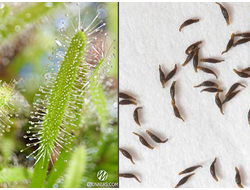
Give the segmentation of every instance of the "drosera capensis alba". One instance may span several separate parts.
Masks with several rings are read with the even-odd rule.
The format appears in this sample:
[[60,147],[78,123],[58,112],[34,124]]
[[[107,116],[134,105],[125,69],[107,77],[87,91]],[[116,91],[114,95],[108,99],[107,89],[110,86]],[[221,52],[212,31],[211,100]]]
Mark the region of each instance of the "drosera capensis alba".
[[54,51],[49,58],[53,64],[47,67],[48,70],[44,77],[46,81],[46,86],[40,86],[39,90],[41,94],[36,94],[36,100],[33,104],[34,111],[31,112],[30,126],[24,138],[28,138],[31,142],[27,144],[27,148],[37,147],[28,157],[33,156],[36,160],[33,178],[31,183],[31,187],[43,187],[47,172],[49,161],[54,166],[52,156],[57,156],[56,160],[58,159],[62,159],[66,162],[68,161],[60,156],[61,150],[66,152],[71,151],[72,143],[74,140],[74,131],[78,126],[80,118],[80,115],[85,98],[85,94],[89,87],[94,68],[99,66],[88,62],[92,56],[90,54],[98,39],[103,35],[103,28],[106,24],[101,20],[98,19],[100,14],[100,12],[96,15],[92,22],[85,27],[85,19],[87,15],[86,13],[82,21],[81,18],[79,3],[78,5],[78,17],[72,21],[67,13],[65,16],[69,19],[69,27],[62,21],[63,26],[60,30],[60,37],[54,40],[59,49],[53,48]]

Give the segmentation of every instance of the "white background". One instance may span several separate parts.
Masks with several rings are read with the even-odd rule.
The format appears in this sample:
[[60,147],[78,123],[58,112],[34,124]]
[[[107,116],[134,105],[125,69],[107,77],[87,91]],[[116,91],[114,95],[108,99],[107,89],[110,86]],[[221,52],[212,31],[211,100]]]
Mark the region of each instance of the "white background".
[[[250,32],[250,3],[223,3],[229,12],[231,20],[231,25],[227,26],[219,7],[214,3],[120,3],[119,22],[120,43],[119,47],[120,57],[119,67],[120,77],[120,92],[126,92],[136,97],[139,101],[139,106],[144,107],[141,111],[142,127],[137,126],[133,119],[133,112],[136,106],[120,106],[120,121],[119,125],[120,133],[120,147],[127,149],[132,153],[136,164],[134,165],[120,153],[120,173],[129,172],[136,174],[141,180],[141,184],[132,179],[120,178],[120,187],[174,187],[183,176],[178,176],[179,172],[188,167],[201,163],[204,167],[197,169],[194,176],[182,187],[238,187],[235,183],[235,165],[241,170],[242,182],[245,187],[250,187],[250,126],[247,120],[247,114],[250,107],[250,79],[242,79],[233,72],[233,68],[240,69],[250,66],[250,43],[238,46],[221,56],[221,52],[225,49],[232,32]],[[193,88],[193,86],[210,79],[219,83],[224,90],[223,96],[233,83],[240,82],[248,86],[244,89],[233,99],[224,106],[224,117],[220,112],[214,101],[215,94],[207,93],[200,93],[201,89]],[[202,72],[194,73],[192,61],[184,67],[181,66],[186,57],[184,52],[187,47],[198,40],[203,40],[200,52],[200,57],[212,57],[225,59],[225,62],[214,65],[208,63],[200,64],[213,69],[218,74],[219,80],[215,80],[214,76]],[[176,102],[186,122],[184,123],[175,117],[172,110],[169,89],[173,80],[177,80],[176,89]],[[166,74],[174,68],[174,64],[179,64],[177,73],[164,90],[160,85],[158,67],[160,63]],[[149,129],[163,139],[170,138],[166,144],[155,144],[144,132]],[[151,150],[143,146],[132,132],[140,132],[156,149]],[[209,169],[214,157],[218,157],[216,165],[219,182],[215,181],[211,176]],[[200,18],[200,22],[183,28],[182,32],[178,31],[180,25],[189,18]]]

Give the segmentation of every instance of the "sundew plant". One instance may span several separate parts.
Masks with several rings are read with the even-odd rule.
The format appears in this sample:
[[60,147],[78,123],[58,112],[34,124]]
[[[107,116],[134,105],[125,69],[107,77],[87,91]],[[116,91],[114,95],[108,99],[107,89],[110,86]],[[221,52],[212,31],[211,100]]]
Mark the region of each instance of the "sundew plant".
[[[117,34],[118,30],[117,3],[40,3],[0,3],[0,49],[0,136],[0,187],[34,187],[43,188],[64,187],[68,188],[79,187],[87,187],[88,181],[92,184],[99,182],[112,182],[113,187],[117,187],[118,165],[117,86]],[[105,181],[98,180],[97,173],[103,170],[109,175]]]

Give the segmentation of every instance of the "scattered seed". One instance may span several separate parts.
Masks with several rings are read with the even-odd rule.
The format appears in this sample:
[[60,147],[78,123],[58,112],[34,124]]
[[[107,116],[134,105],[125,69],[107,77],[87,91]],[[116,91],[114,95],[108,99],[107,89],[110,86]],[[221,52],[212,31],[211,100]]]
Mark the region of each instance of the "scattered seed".
[[165,88],[165,75],[161,68],[160,64],[159,67],[160,81],[161,83],[163,88]]
[[137,105],[137,103],[131,100],[122,100],[118,103],[121,105],[129,105],[134,104],[132,105]]
[[228,26],[230,23],[229,16],[228,12],[225,7],[220,4],[221,3],[216,2],[216,5],[217,3],[220,7],[222,14],[225,19],[227,23]]
[[121,173],[120,172],[119,177],[129,178],[133,178],[137,180],[137,181],[141,183],[141,182],[138,178],[138,177],[133,174],[129,173]]
[[155,142],[160,143],[165,143],[169,140],[168,139],[164,140],[162,140],[154,134],[148,130],[146,130],[146,132]]
[[235,34],[235,36],[246,37],[250,37],[250,33],[237,33],[239,34]]
[[170,94],[173,102],[174,100],[175,102],[175,87],[176,81],[173,81],[173,82],[170,88]]
[[229,51],[230,50],[234,43],[234,38],[235,34],[233,33],[231,36],[231,37],[227,45],[226,50],[221,53],[223,54]]
[[215,98],[215,102],[216,104],[219,108],[221,113],[224,115],[223,110],[222,103],[219,96],[219,92],[217,92]]
[[243,78],[249,78],[250,76],[250,74],[240,71],[238,71],[235,69],[233,69],[235,73],[239,76]]
[[194,53],[195,48],[196,50],[201,43],[202,45],[202,41],[197,41],[199,42],[196,42],[190,45],[185,51],[186,54],[188,55],[192,53],[193,51]]
[[139,115],[138,110],[143,108],[141,107],[137,107],[134,111],[133,116],[136,123],[140,126],[141,126],[140,122],[139,121]]
[[176,105],[175,106],[175,101],[172,100],[172,105],[174,112],[175,116],[180,119],[184,122],[185,122],[183,118],[182,118],[178,109]]
[[237,95],[241,90],[238,90],[229,94],[228,93],[228,97],[227,95],[225,99],[222,103],[223,104],[229,101]]
[[183,28],[194,23],[200,22],[199,21],[199,19],[190,19],[186,20],[183,24],[182,23],[179,29],[180,33],[182,29]]
[[205,81],[200,84],[193,87],[195,87],[195,88],[204,86],[211,87],[218,87],[219,85],[214,82],[210,81]]
[[183,66],[184,66],[194,57],[195,53],[195,51],[193,51],[189,54],[188,55],[186,59],[182,65]]
[[210,172],[213,178],[218,182],[218,179],[216,175],[215,164],[217,160],[217,158],[215,158],[210,167]]
[[137,100],[133,97],[125,93],[119,92],[119,98],[129,99],[134,100],[136,101]]
[[204,92],[209,92],[213,93],[218,92],[223,92],[223,90],[219,88],[215,88],[211,87],[210,88],[206,88],[202,90],[201,91],[201,92],[206,91]]
[[230,88],[228,92],[226,93],[225,97],[227,97],[229,95],[236,89],[240,86],[245,88],[246,86],[240,83],[234,83]]
[[191,173],[193,174],[190,174],[182,178],[175,187],[176,188],[177,188],[186,183],[190,177],[194,175],[196,173]]
[[245,39],[241,39],[237,41],[237,42],[233,44],[233,47],[235,47],[241,44],[242,44],[246,43],[250,41],[250,38],[243,38]]
[[219,63],[224,61],[225,60],[221,60],[212,58],[204,58],[199,60],[202,62],[215,63]]
[[131,155],[129,152],[121,148],[119,148],[119,149],[123,155],[127,158],[134,164],[135,164]]
[[166,83],[176,74],[177,68],[177,64],[175,64],[175,66],[173,70],[169,72],[170,73],[166,76],[165,80],[165,84]]
[[248,112],[248,122],[250,126],[250,109]]
[[206,73],[211,74],[212,74],[217,78],[218,78],[215,72],[212,70],[211,69],[199,66],[197,68],[201,70]]
[[197,71],[197,70],[199,62],[199,49],[198,47],[195,51],[194,57],[193,60],[193,66],[196,73]]
[[141,143],[148,148],[152,150],[155,148],[149,144],[145,139],[144,137],[143,137],[139,134],[135,132],[133,132],[134,134],[138,136]]
[[236,173],[235,177],[235,181],[239,188],[244,188],[242,184],[241,183],[241,178],[239,170],[236,166],[235,169]]
[[192,172],[198,168],[200,168],[201,167],[202,169],[202,165],[195,165],[197,166],[193,166],[186,169],[180,172],[179,175],[180,175]]
[[250,67],[248,67],[244,69],[243,68],[242,72],[250,72]]

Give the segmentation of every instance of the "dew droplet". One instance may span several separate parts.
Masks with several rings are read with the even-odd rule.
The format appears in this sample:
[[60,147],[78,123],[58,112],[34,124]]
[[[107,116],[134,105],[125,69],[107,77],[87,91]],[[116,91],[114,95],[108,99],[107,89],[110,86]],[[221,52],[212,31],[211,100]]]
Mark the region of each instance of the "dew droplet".
[[30,12],[29,14],[28,12],[25,16],[28,18],[32,17],[31,16]]
[[15,26],[15,31],[18,32],[21,30],[21,27],[18,25]]

